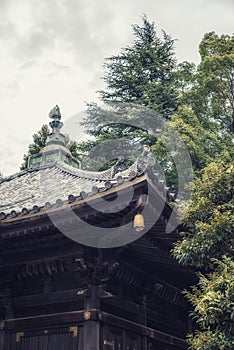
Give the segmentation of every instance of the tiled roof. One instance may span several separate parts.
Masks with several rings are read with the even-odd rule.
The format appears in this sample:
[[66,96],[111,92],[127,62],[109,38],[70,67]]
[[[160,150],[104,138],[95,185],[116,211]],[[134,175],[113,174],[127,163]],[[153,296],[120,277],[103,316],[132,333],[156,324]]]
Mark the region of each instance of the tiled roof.
[[56,162],[42,167],[26,170],[4,179],[0,184],[0,220],[10,217],[14,217],[20,214],[26,214],[30,211],[36,212],[43,208],[51,207],[49,206],[61,203],[65,201],[69,201],[80,196],[82,198],[96,194],[98,192],[107,190],[114,185],[118,185],[124,181],[128,181],[144,173],[150,158],[147,156],[143,162],[141,156],[134,164],[124,171],[118,170],[115,166],[103,172],[94,172],[77,169],[63,162]]

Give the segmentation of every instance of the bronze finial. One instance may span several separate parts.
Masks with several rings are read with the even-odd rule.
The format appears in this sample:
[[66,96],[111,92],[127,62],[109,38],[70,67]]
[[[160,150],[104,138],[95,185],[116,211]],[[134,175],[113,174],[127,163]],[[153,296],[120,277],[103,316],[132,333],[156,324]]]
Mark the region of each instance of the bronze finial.
[[52,119],[59,119],[60,121],[61,117],[61,114],[60,109],[58,105],[57,104],[54,108],[53,107],[49,113],[49,117]]
[[52,132],[55,133],[59,133],[61,128],[62,128],[63,124],[61,121],[60,123],[61,115],[60,109],[58,105],[56,105],[49,113],[49,117],[54,120],[53,121],[49,123],[50,127],[52,128]]

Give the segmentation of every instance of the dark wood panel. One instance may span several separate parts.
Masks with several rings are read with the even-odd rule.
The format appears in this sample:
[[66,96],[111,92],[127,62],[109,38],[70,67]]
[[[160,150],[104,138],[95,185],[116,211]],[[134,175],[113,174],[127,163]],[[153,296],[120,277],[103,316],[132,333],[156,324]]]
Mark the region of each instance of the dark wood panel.
[[125,344],[126,350],[142,350],[143,348],[141,342],[141,337],[135,333],[125,332],[124,336],[125,338]]
[[123,331],[119,328],[107,325],[104,325],[102,331],[103,332],[102,339],[102,350],[123,350]]
[[15,333],[15,344],[12,345],[10,350],[68,350],[66,349],[73,350],[77,350],[79,349],[78,345],[79,341],[79,330],[77,326],[72,326],[74,327],[69,327],[61,329],[46,329],[42,331],[21,332]]
[[169,345],[173,345],[175,350],[180,349],[187,349],[187,344],[184,340],[180,338],[167,333],[156,330],[124,319],[106,313],[102,313],[102,321],[107,324],[112,325],[115,327],[119,327],[121,329],[127,330],[130,332],[138,334],[144,336],[146,336],[153,341],[157,341],[165,345],[165,350]]

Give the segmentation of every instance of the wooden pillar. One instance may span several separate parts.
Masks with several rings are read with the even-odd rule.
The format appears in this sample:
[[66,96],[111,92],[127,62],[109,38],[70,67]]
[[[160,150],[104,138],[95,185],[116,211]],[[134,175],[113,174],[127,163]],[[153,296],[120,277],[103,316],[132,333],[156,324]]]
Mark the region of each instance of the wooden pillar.
[[7,332],[8,331],[4,330],[4,321],[0,321],[0,348],[1,350],[5,350],[8,349],[7,338]]
[[[143,299],[142,303],[139,307],[138,317],[139,323],[145,326],[147,326],[147,315],[146,302],[144,298]],[[148,348],[147,341],[147,337],[145,334],[142,338],[141,350],[147,350]]]
[[4,342],[5,338],[4,340],[5,336],[5,332],[1,330],[0,331],[0,349],[5,349],[5,340]]
[[100,321],[98,320],[93,320],[88,318],[90,317],[89,310],[100,310],[100,300],[98,294],[98,286],[94,285],[90,285],[90,293],[85,298],[84,306],[85,306],[84,316],[86,320],[85,319],[84,326],[84,333],[83,344],[84,350],[100,350]]

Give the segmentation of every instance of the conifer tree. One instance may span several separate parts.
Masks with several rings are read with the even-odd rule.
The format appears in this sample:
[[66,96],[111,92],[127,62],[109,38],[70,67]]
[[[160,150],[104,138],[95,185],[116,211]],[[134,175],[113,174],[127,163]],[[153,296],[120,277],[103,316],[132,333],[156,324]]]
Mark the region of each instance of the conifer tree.
[[[104,65],[105,71],[104,80],[106,83],[106,90],[99,91],[102,101],[108,105],[107,109],[100,108],[97,104],[91,103],[88,106],[87,115],[83,123],[89,133],[96,138],[79,146],[81,151],[87,151],[89,155],[86,162],[84,157],[83,165],[91,169],[90,162],[92,155],[91,149],[104,148],[111,147],[111,140],[119,140],[119,147],[123,150],[130,149],[134,143],[153,145],[157,138],[150,129],[158,123],[157,113],[165,120],[169,120],[174,112],[177,108],[178,90],[178,76],[176,72],[176,62],[174,48],[174,40],[162,30],[162,37],[158,37],[154,23],[149,21],[144,14],[142,25],[133,25],[133,34],[135,39],[131,45],[122,49],[121,53],[107,58]],[[93,154],[93,162],[97,168],[102,169],[102,166],[97,163],[97,154]],[[108,167],[113,163],[107,162],[104,167]],[[111,106],[112,114],[106,110]],[[148,112],[145,108],[140,112],[141,107],[149,108]]]
[[135,39],[133,44],[123,49],[119,55],[114,55],[106,59],[104,66],[105,72],[104,80],[108,89],[100,91],[101,97],[104,102],[123,102],[134,103],[150,107],[157,111],[167,119],[177,107],[177,84],[175,72],[176,68],[176,62],[174,48],[174,40],[162,30],[162,38],[157,35],[154,23],[149,21],[145,15],[143,17],[143,25],[134,25],[132,26]]

